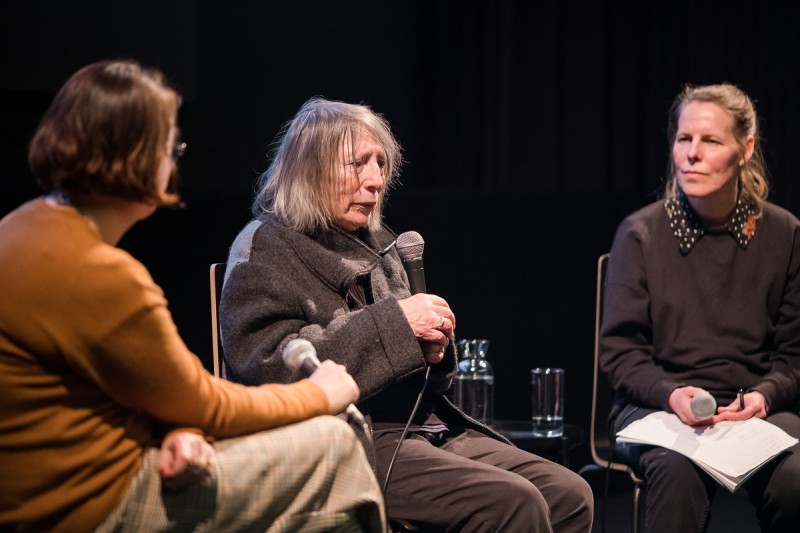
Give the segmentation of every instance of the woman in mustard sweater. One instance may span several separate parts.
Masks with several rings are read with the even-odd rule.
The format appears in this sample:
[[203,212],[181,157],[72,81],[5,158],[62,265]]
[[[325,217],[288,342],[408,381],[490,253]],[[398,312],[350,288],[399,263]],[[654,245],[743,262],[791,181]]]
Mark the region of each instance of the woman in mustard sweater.
[[309,378],[293,384],[247,387],[213,378],[180,340],[162,292],[142,265],[115,245],[130,227],[162,205],[176,203],[175,162],[186,146],[179,141],[176,120],[180,97],[163,83],[162,75],[132,62],[105,62],[88,65],[72,76],[57,95],[30,144],[30,166],[47,196],[26,203],[0,221],[0,410],[0,529],[15,531],[156,531],[165,529],[186,531],[383,530],[385,522],[381,492],[352,429],[333,416],[358,398],[358,387],[342,366],[327,361]]

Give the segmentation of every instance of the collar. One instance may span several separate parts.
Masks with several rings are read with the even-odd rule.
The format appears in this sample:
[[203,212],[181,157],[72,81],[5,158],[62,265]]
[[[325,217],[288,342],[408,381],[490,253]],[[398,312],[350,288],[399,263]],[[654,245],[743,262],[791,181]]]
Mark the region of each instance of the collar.
[[363,229],[354,234],[349,233],[336,227],[324,231],[320,230],[307,233],[298,232],[281,223],[273,214],[262,218],[263,224],[272,228],[284,243],[288,244],[300,260],[325,283],[336,291],[346,291],[351,285],[354,278],[368,274],[380,265],[385,265],[396,252],[393,244],[396,238],[393,232],[385,227],[375,231]]
[[[672,233],[678,241],[680,250],[683,255],[687,255],[708,229],[692,208],[685,194],[680,190],[675,198],[667,199],[664,204]],[[746,250],[755,233],[758,211],[755,203],[744,199],[740,197],[737,202],[736,207],[731,217],[725,225],[728,231],[741,248]]]

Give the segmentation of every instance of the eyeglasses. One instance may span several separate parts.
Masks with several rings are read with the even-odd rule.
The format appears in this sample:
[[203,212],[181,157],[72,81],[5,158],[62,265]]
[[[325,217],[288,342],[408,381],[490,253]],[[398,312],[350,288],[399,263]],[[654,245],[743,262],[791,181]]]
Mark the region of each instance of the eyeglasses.
[[183,142],[175,142],[172,149],[171,156],[174,162],[177,163],[180,158],[184,155],[187,148],[187,143]]

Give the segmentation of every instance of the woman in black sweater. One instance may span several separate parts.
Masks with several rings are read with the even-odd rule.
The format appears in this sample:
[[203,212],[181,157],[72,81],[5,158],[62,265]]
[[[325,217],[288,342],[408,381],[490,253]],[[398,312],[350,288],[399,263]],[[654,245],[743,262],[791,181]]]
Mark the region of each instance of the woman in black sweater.
[[[694,425],[759,417],[775,424],[794,437],[800,436],[798,409],[800,354],[800,223],[792,214],[766,201],[768,191],[755,111],[751,100],[735,86],[721,85],[685,88],[672,105],[668,135],[672,146],[665,200],[649,205],[626,218],[616,232],[607,273],[600,361],[616,392],[611,424],[614,432],[657,410],[674,412],[685,424]],[[717,484],[685,457],[673,451],[651,447],[637,449],[638,460],[648,483],[646,521],[647,531],[704,531]],[[756,473],[743,487],[756,509],[764,531],[789,531],[799,524],[800,460],[797,444]],[[721,405],[711,420],[699,420],[690,409],[691,398],[707,391]],[[736,395],[743,388],[743,408]]]

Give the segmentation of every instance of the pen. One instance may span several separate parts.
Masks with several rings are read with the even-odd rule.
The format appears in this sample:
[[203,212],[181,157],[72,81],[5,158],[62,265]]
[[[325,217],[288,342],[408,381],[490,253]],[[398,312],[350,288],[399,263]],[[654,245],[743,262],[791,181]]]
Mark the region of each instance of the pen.
[[740,388],[737,394],[739,402],[740,410],[744,410],[745,406],[744,399],[744,394],[743,389]]

